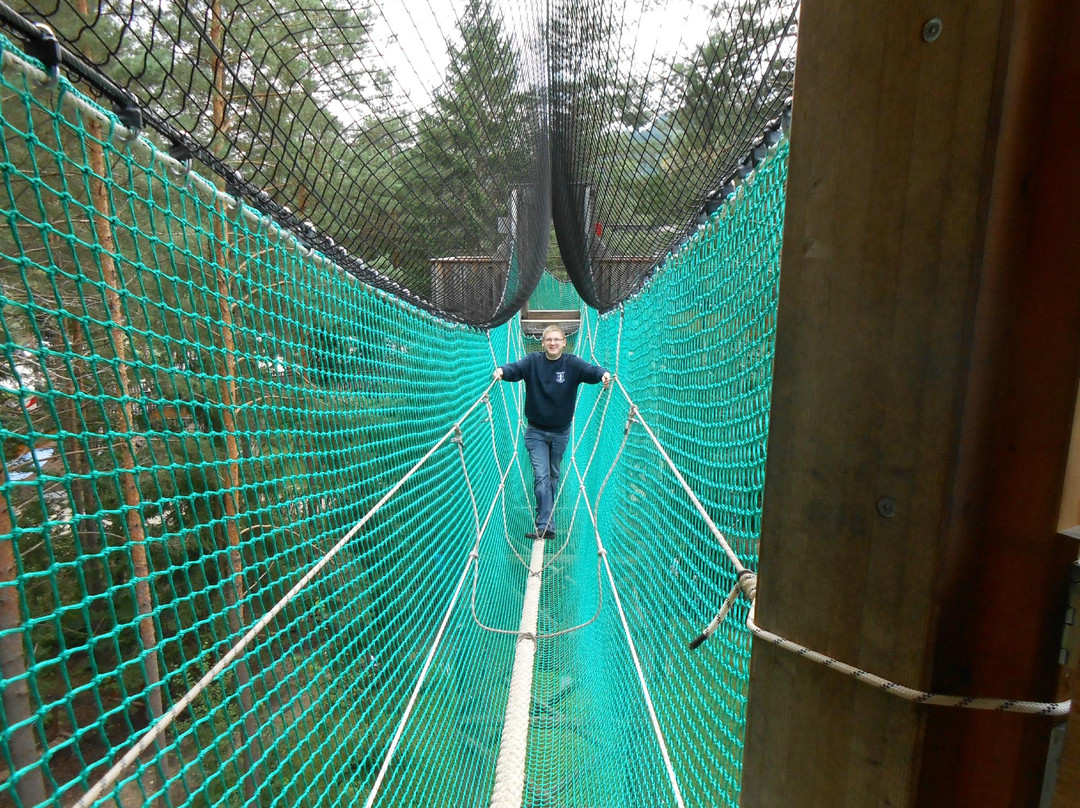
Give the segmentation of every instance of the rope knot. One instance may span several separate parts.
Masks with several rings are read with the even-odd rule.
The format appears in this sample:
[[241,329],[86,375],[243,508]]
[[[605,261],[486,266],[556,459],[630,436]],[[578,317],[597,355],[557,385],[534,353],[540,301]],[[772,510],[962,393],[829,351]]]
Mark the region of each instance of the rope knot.
[[463,447],[463,436],[459,425],[455,424],[454,429],[454,437],[452,438],[452,442],[459,445],[459,446]]
[[747,598],[752,602],[755,600],[757,591],[757,574],[747,568],[738,573],[737,584]]

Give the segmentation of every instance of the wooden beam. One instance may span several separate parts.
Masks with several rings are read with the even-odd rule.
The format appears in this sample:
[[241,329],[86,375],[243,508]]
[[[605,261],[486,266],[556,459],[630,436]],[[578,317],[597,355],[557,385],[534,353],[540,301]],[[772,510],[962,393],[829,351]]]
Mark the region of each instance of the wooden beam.
[[[801,14],[757,614],[763,626],[849,663],[910,686],[962,695],[1051,700],[1068,566],[1076,545],[1056,533],[1080,357],[1080,245],[1071,223],[1079,219],[1073,138],[1077,103],[1052,111],[1073,89],[1050,90],[1054,58],[1074,62],[1080,50],[1074,0],[956,0],[939,4],[874,0],[805,0]],[[915,707],[772,647],[756,643],[752,657],[742,808],[816,806],[1037,806],[1051,722],[1046,718]],[[930,18],[941,20],[940,37],[923,36]]]
[[1073,427],[1065,481],[1062,494],[1058,527],[1059,531],[1080,540],[1080,401],[1074,413]]

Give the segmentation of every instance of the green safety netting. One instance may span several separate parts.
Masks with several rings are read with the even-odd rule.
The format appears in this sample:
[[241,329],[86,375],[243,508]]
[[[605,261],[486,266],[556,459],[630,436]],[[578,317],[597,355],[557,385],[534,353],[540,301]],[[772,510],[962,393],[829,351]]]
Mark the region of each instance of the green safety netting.
[[[516,320],[487,333],[448,323],[354,280],[247,208],[232,209],[199,176],[183,174],[144,142],[124,143],[117,122],[64,83],[52,89],[4,42],[0,118],[3,151],[0,412],[0,689],[0,803],[70,805],[85,793],[337,544],[341,549],[93,804],[352,806],[369,799],[385,763],[376,805],[485,806],[491,797],[515,646],[518,627],[527,575],[530,471],[521,460],[520,385],[501,384],[461,423],[460,444],[448,439],[349,541],[340,541],[484,393],[493,366],[524,352]],[[730,590],[735,575],[641,427],[633,423],[622,446],[631,405],[621,389],[583,388],[558,508],[561,541],[549,542],[537,627],[540,634],[577,630],[537,641],[523,803],[532,806],[632,806],[677,804],[625,635],[632,635],[683,799],[694,806],[737,805],[749,648],[742,607],[695,653],[686,648]],[[753,567],[760,524],[786,155],[782,141],[733,197],[633,300],[603,318],[586,311],[575,351],[611,368],[747,565]],[[601,573],[588,505],[595,507],[613,578]]]
[[568,281],[561,281],[549,272],[544,272],[528,301],[528,307],[530,311],[576,311],[581,307],[582,302],[573,284]]

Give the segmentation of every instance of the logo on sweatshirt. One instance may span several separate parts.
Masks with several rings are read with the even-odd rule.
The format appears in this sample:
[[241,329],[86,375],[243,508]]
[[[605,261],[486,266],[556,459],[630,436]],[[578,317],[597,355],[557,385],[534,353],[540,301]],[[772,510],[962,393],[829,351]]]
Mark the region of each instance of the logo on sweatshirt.
[[565,379],[565,371],[556,371],[555,378],[556,382],[560,384],[564,383]]

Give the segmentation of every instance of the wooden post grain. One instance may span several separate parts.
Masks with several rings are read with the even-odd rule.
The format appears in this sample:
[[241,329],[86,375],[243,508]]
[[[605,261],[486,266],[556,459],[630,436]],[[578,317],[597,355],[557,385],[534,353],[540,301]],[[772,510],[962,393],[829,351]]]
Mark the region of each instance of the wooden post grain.
[[[1077,269],[1076,159],[1054,143],[1069,139],[1076,90],[1049,80],[1080,52],[1073,4],[1060,0],[958,0],[941,4],[807,0],[801,14],[758,600],[759,624],[807,646],[908,686],[959,695],[1053,701],[1056,655],[1069,563],[1076,546],[1056,532],[1080,356],[1080,273]],[[1051,719],[914,706],[759,642],[752,656],[742,807],[1037,806]]]

